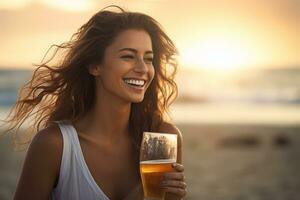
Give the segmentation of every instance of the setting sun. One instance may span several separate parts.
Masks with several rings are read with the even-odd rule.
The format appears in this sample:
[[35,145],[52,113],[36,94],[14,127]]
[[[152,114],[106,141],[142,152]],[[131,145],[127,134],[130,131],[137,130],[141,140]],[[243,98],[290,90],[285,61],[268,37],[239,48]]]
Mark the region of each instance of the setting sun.
[[[168,1],[133,0],[131,1],[116,1],[116,4],[129,10],[148,13],[160,22],[162,26],[168,31],[179,52],[179,62],[183,68],[205,69],[211,71],[233,71],[246,68],[271,68],[299,66],[300,61],[299,18],[298,5],[292,1],[282,1],[270,4],[267,0],[259,3],[254,3],[250,0],[242,3],[235,0],[221,1],[218,5],[211,1],[192,1],[183,12],[180,8],[187,6],[185,1],[177,1],[169,4]],[[0,41],[1,45],[0,52],[0,67],[13,67],[32,68],[32,63],[39,62],[44,53],[52,44],[67,41],[78,27],[97,10],[110,5],[109,1],[81,0],[8,0],[0,1],[1,19]],[[173,12],[164,12],[167,10],[173,10]],[[33,44],[34,48],[27,50]],[[182,12],[181,17],[177,15]]]
[[244,46],[241,42],[230,38],[220,37],[210,37],[203,40],[189,47],[182,50],[180,58],[181,62],[184,64],[195,66],[201,68],[217,70],[227,70],[234,69],[247,66],[251,61],[252,56],[250,50]]

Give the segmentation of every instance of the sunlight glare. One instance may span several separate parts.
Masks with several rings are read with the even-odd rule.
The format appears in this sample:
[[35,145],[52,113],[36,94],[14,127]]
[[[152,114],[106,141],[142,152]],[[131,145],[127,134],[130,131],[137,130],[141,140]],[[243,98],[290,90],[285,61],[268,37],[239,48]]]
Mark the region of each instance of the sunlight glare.
[[16,9],[24,7],[26,4],[30,3],[30,0],[8,0],[6,1],[0,1],[0,8],[3,9]]
[[230,70],[239,68],[243,67],[247,65],[251,62],[250,55],[246,48],[241,45],[238,41],[232,40],[225,38],[221,38],[211,37],[213,38],[208,38],[188,48],[182,50],[180,59],[182,63],[195,66],[198,68],[210,69],[215,70]]
[[48,4],[46,5],[61,9],[72,11],[85,11],[91,9],[93,6],[91,1],[81,0],[43,0],[43,3]]

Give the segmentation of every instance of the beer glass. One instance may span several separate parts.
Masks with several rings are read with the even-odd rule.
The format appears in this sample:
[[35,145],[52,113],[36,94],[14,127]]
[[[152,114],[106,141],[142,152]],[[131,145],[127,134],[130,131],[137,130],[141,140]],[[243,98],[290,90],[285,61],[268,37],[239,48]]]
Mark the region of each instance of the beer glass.
[[169,133],[144,132],[141,146],[140,157],[140,171],[141,175],[144,194],[144,198],[147,200],[151,200],[164,199],[165,193],[161,188],[160,184],[163,179],[164,172],[170,172],[174,171],[172,167],[172,163],[176,163],[177,155],[177,135]]

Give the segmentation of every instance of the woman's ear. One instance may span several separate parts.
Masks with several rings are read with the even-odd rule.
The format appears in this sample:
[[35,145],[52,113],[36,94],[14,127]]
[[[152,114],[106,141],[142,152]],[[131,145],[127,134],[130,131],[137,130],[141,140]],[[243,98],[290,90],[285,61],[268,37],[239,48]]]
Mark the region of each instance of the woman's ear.
[[91,75],[96,76],[100,76],[102,71],[101,68],[102,67],[98,64],[95,64],[88,66],[88,70]]

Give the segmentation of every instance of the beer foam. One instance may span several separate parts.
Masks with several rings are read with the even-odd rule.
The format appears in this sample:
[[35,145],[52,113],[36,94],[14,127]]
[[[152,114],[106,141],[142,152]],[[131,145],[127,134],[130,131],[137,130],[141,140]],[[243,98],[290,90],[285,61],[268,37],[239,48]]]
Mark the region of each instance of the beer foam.
[[170,163],[174,163],[177,161],[174,159],[157,159],[159,160],[154,160],[140,161],[140,164],[163,164]]
[[177,135],[172,133],[156,132],[145,132],[147,131],[143,132],[143,135],[149,135],[153,137],[157,137],[162,136],[169,138],[170,140],[174,140],[177,141]]

